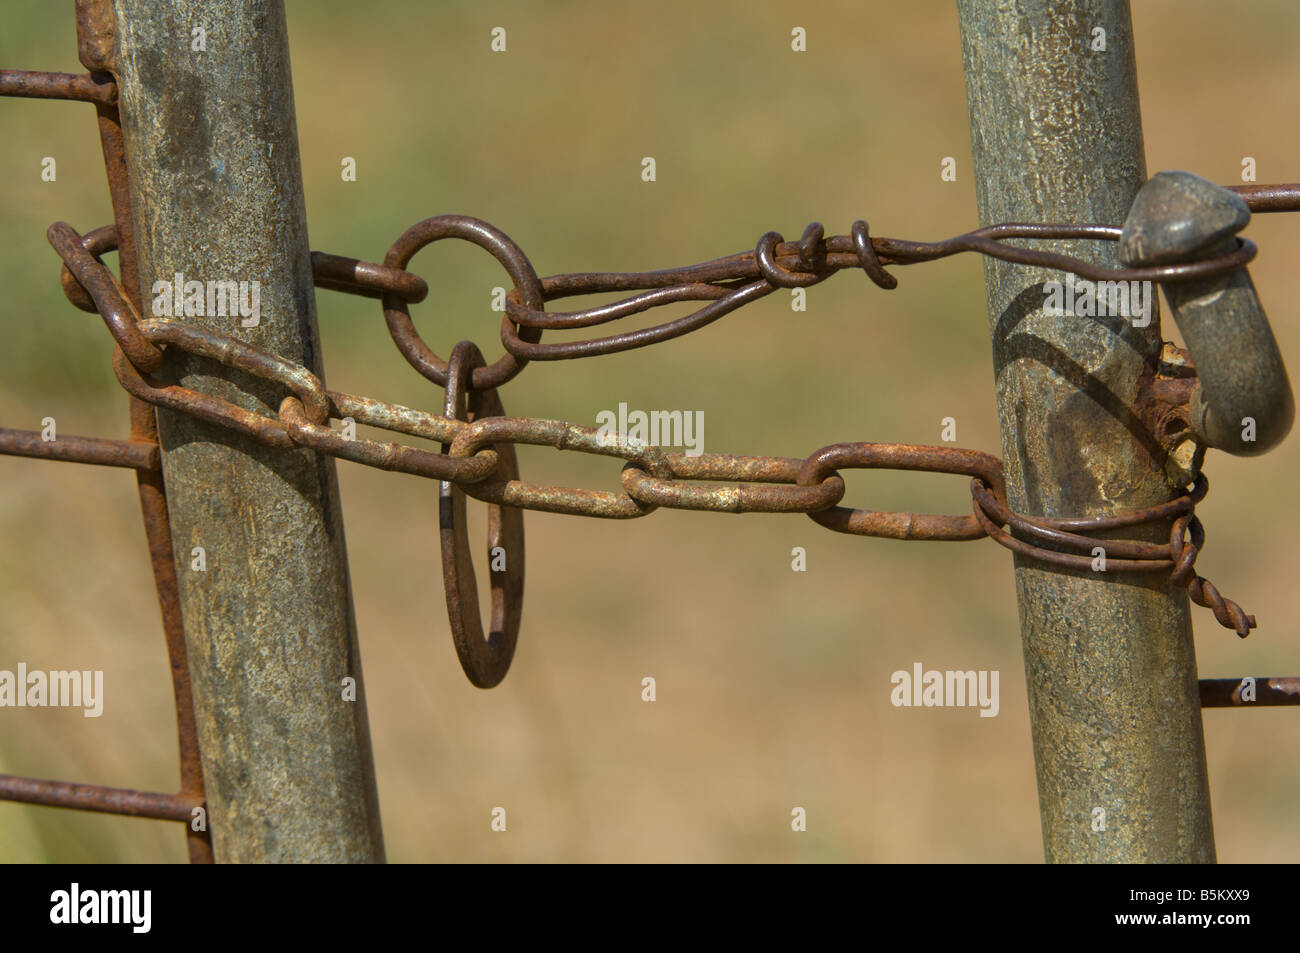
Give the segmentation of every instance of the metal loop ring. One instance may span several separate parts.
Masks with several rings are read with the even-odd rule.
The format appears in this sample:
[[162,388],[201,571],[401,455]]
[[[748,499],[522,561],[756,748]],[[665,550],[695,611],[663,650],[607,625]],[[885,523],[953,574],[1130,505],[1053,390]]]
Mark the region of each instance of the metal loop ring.
[[77,281],[94,301],[95,309],[102,317],[110,332],[132,364],[143,373],[151,373],[161,368],[163,360],[162,351],[142,335],[138,328],[138,316],[116,278],[108,268],[83,246],[83,237],[65,222],[55,222],[47,231],[47,238]]
[[869,235],[868,226],[865,220],[856,220],[851,227],[851,235],[854,247],[862,267],[865,272],[876,285],[887,290],[897,288],[897,280],[893,275],[886,271],[880,262]]
[[[306,368],[222,334],[170,321],[150,320],[139,322],[135,331],[148,343],[163,342],[187,352],[200,355],[284,386],[298,397],[312,424],[324,424],[330,417],[329,398],[320,380]],[[164,384],[145,377],[124,352],[120,344],[115,349],[113,360],[115,374],[124,388],[134,396],[149,403],[200,418],[211,423],[239,431],[264,444],[282,447],[294,446],[294,440],[280,420],[238,406],[230,401],[175,384]]]
[[[997,458],[977,451],[926,446],[877,443],[841,443],[820,449],[807,458],[798,475],[798,486],[814,486],[839,467],[871,469],[881,468],[963,474],[981,479],[1000,493],[1003,485],[1001,463]],[[971,540],[982,538],[987,532],[975,515],[963,516],[885,512],[836,506],[829,509],[806,514],[814,521],[836,532],[898,539]]]
[[[387,254],[384,265],[404,270],[412,257],[426,245],[447,238],[457,238],[471,242],[487,250],[506,270],[526,307],[539,311],[544,309],[542,284],[531,264],[520,248],[499,229],[478,219],[462,215],[444,215],[423,220],[410,228],[399,237]],[[448,364],[429,348],[415,328],[410,316],[408,303],[392,293],[385,293],[382,298],[385,317],[390,334],[399,350],[410,364],[425,377],[444,387],[448,384]],[[491,365],[474,368],[468,387],[475,391],[489,390],[500,386],[518,374],[528,361],[508,352]],[[535,344],[541,337],[541,328],[525,327],[518,331],[519,339]],[[507,315],[505,325],[514,328]]]
[[[452,458],[446,455],[392,442],[382,443],[372,440],[348,438],[325,425],[311,422],[300,399],[291,395],[284,398],[279,409],[280,419],[294,443],[333,456],[388,471],[405,473],[442,480],[470,481],[483,479],[491,475],[497,464],[496,451],[484,450],[472,458]],[[332,417],[352,416],[339,411],[337,401],[357,398],[330,391]],[[393,429],[398,429],[381,421],[364,420],[354,417],[357,422]]]
[[146,379],[124,354],[120,345],[116,345],[112,359],[114,372],[123,388],[133,396],[155,406],[162,407],[236,431],[266,445],[280,447],[292,447],[295,443],[281,422],[268,416],[243,409],[228,401],[178,385],[161,384]]
[[[532,418],[495,417],[475,421],[458,434],[449,450],[453,457],[471,456],[487,445],[504,441],[566,449],[634,461],[643,469],[662,479],[672,479],[672,471],[665,452],[658,446],[613,440],[596,428],[579,426],[562,421]],[[628,494],[532,484],[498,479],[464,486],[465,491],[476,499],[548,512],[597,518],[628,519],[647,515],[657,509],[656,505],[642,503]]]
[[[817,486],[799,486],[796,481],[804,460],[796,458],[760,458],[706,453],[695,457],[674,453],[667,455],[674,479],[662,479],[648,472],[631,460],[623,467],[622,480],[624,488],[632,498],[642,503],[675,508],[719,512],[779,512],[804,513],[826,509],[839,502],[844,493],[844,482],[837,473],[830,473]],[[693,484],[697,480],[736,482],[742,485],[713,483]]]
[[806,287],[818,283],[826,276],[813,273],[802,273],[790,271],[777,263],[775,251],[777,245],[784,242],[784,238],[779,232],[769,231],[760,238],[755,250],[755,262],[762,276],[774,286],[787,288]]
[[[428,288],[423,279],[407,271],[348,257],[313,251],[311,257],[314,287],[375,298],[388,291],[412,303],[418,303],[427,296]],[[108,224],[81,235],[81,244],[90,254],[97,257],[118,248],[117,226]],[[98,313],[94,301],[64,263],[61,267],[60,281],[65,295],[74,306],[89,313]]]
[[[506,675],[515,653],[522,612],[525,556],[523,510],[494,503],[489,505],[488,544],[489,560],[505,559],[505,570],[491,572],[492,611],[490,629],[486,639],[480,618],[477,585],[467,534],[466,493],[453,482],[442,481],[439,490],[440,549],[449,623],[457,655],[465,674],[475,686],[485,689],[499,684]],[[470,341],[460,341],[454,348],[449,362],[444,410],[446,418],[464,421],[505,415],[496,389],[466,391],[473,372],[486,364],[480,350]],[[503,480],[518,481],[519,472],[514,445],[503,443],[496,446],[498,473]]]
[[229,367],[245,371],[259,378],[281,384],[299,397],[313,423],[324,424],[330,417],[330,402],[323,383],[307,368],[229,336],[174,321],[152,319],[138,322],[138,331],[149,343],[161,342],[174,346],[185,352],[209,358]]
[[[66,298],[77,308],[88,313],[99,313],[94,300],[69,269],[66,263],[60,263],[60,282]],[[91,255],[97,258],[101,255],[117,249],[117,232],[114,223],[91,230],[81,236],[81,244]]]

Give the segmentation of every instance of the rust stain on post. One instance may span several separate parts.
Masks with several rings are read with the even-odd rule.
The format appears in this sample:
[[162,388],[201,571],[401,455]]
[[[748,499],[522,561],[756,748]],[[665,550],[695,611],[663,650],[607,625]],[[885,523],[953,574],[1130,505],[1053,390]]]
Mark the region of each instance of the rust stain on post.
[[[174,551],[181,555],[178,576],[215,858],[220,862],[381,861],[383,847],[336,478],[332,459],[307,450],[270,447],[198,419],[160,409],[158,418]],[[120,94],[144,317],[158,317],[156,282],[201,282],[203,314],[193,307],[163,317],[227,333],[322,374],[283,8],[278,0],[200,0],[180,6],[165,0],[120,0],[116,5]],[[170,354],[157,376],[263,414],[273,414],[286,393],[278,386],[199,356]],[[208,282],[245,282],[241,310],[209,313]],[[195,546],[205,551],[206,571],[190,567]],[[356,701],[344,700],[344,678],[356,679]]]
[[[1045,851],[1048,862],[1212,862],[1215,857],[1188,597],[1163,575],[1066,571],[1017,554],[1015,566]],[[980,222],[1079,222],[1120,225],[1146,176],[1131,25],[1127,0],[958,0]],[[1009,504],[1018,512],[1049,517],[1095,516],[1153,505],[1170,499],[1158,444],[1133,412],[1144,370],[1153,367],[1162,347],[1153,294],[1149,326],[1118,317],[1056,316],[1045,310],[1045,281],[1066,282],[1064,273],[984,260]],[[1116,266],[1116,249],[1109,243],[1058,240],[1045,247]],[[1145,527],[1154,543],[1168,539],[1168,525]]]

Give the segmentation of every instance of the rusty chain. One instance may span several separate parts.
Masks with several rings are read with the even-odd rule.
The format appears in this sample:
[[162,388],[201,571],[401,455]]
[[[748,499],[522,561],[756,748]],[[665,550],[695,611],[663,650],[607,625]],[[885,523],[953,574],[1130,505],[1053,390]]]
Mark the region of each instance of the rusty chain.
[[[327,389],[308,369],[219,332],[136,315],[118,282],[96,256],[116,246],[112,225],[81,236],[65,223],[55,223],[47,236],[63,261],[61,284],[74,305],[100,314],[116,342],[113,368],[124,389],[142,401],[204,419],[275,447],[299,446],[379,468],[447,481],[491,506],[616,519],[639,518],[660,507],[711,511],[803,513],[836,532],[914,540],[972,540],[986,536],[1022,555],[1071,570],[1089,571],[1098,538],[1087,534],[1172,520],[1169,540],[1163,544],[1106,538],[1108,565],[1115,571],[1165,572],[1223,625],[1246,637],[1257,621],[1193,570],[1205,536],[1193,508],[1209,488],[1204,476],[1169,503],[1115,516],[1055,520],[1014,513],[1006,504],[1000,461],[990,455],[954,448],[865,443],[836,444],[799,459],[705,453],[694,457],[622,440],[612,442],[597,429],[561,421],[480,413],[472,422]],[[425,219],[399,236],[381,265],[313,252],[313,276],[322,287],[381,298],[390,335],[407,361],[428,380],[449,388],[449,365],[418,336],[408,306],[427,297],[428,287],[405,267],[423,246],[445,238],[463,239],[484,248],[504,266],[513,283],[500,333],[507,354],[489,366],[478,356],[461,386],[486,399],[533,360],[563,360],[636,348],[685,334],[782,287],[808,287],[845,268],[861,268],[881,288],[897,285],[883,265],[911,263],[972,251],[1022,264],[1062,269],[1096,280],[1190,280],[1238,268],[1255,256],[1255,245],[1239,238],[1235,250],[1214,259],[1150,268],[1106,268],[1060,254],[1003,244],[1008,237],[1119,239],[1119,228],[1085,225],[997,225],[933,244],[869,237],[866,222],[855,222],[849,236],[825,237],[821,224],[812,223],[796,243],[768,231],[754,250],[683,268],[641,273],[582,273],[539,278],[524,252],[499,229],[469,216],[447,215]],[[959,517],[840,508],[845,486],[837,468],[921,470],[972,477],[973,514]],[[517,478],[517,465],[497,473],[502,448],[521,443],[623,458],[622,493],[530,484]],[[199,355],[281,386],[288,392],[273,417],[153,377],[162,365],[164,347]],[[698,312],[652,328],[576,343],[540,344],[542,329],[589,327],[687,299],[711,301]],[[342,419],[443,443],[443,452],[342,436],[328,426],[331,419]],[[641,292],[619,302],[581,311],[556,313],[543,310],[549,300],[612,291]],[[457,636],[458,653],[474,684],[501,679],[470,660],[474,639]],[[459,563],[446,560],[447,592],[464,593]],[[472,632],[469,614],[450,609],[455,633]]]
[[[1093,547],[1104,542],[1111,570],[1162,573],[1244,638],[1257,622],[1193,570],[1206,537],[1193,509],[1209,488],[1203,475],[1167,503],[1112,516],[1066,519],[1019,515],[1007,505],[1000,460],[988,454],[955,448],[876,443],[841,443],[818,449],[804,458],[673,453],[563,421],[506,416],[497,390],[529,362],[573,359],[634,349],[685,335],[781,288],[809,288],[843,269],[861,269],[878,288],[894,289],[898,279],[886,269],[971,252],[1023,265],[1067,271],[1091,280],[1176,282],[1226,273],[1254,259],[1256,247],[1245,239],[1217,258],[1146,268],[1105,268],[1081,259],[1008,243],[1020,239],[1120,239],[1118,227],[1090,224],[999,224],[935,243],[872,237],[865,221],[854,222],[848,235],[826,237],[820,223],[810,224],[797,242],[768,231],[753,249],[683,268],[648,272],[561,274],[540,279],[524,252],[501,231],[475,218],[447,215],[422,220],[401,235],[380,264],[313,251],[311,262],[315,286],[380,299],[389,333],[408,364],[447,391],[441,415],[326,388],[309,369],[225,334],[139,316],[138,299],[115,82],[83,46],[88,75],[0,69],[0,95],[83,101],[96,107],[116,222],[83,235],[61,222],[46,234],[62,261],[62,290],[75,307],[100,315],[114,339],[113,370],[131,400],[131,438],[124,440],[61,436],[52,444],[31,432],[0,428],[0,453],[131,468],[137,476],[173,675],[181,753],[182,791],[164,794],[0,775],[0,798],[188,822],[204,802],[153,406],[190,414],[272,446],[305,448],[365,465],[439,480],[442,555],[451,630],[462,665],[473,684],[488,688],[503,678],[514,651],[523,601],[523,509],[614,519],[639,518],[660,507],[714,511],[802,513],[835,532],[909,540],[973,540],[987,536],[1021,556],[1068,570],[1089,571]],[[408,307],[427,298],[429,286],[406,267],[421,247],[446,237],[474,242],[494,256],[512,278],[500,335],[507,354],[489,366],[474,343],[462,341],[444,361],[417,334]],[[973,511],[962,515],[895,513],[842,507],[844,468],[881,468],[970,476]],[[169,349],[202,356],[281,386],[285,393],[275,414],[259,414],[160,378]],[[532,444],[622,459],[621,493],[523,483],[515,457],[516,444]],[[515,550],[507,572],[493,572],[491,632],[484,638],[464,521],[466,495],[489,503],[489,545]],[[542,332],[592,327],[678,302],[703,302],[697,312],[648,328],[576,342],[541,343]],[[1234,187],[1254,212],[1300,211],[1300,183]],[[347,438],[328,424],[345,418],[373,428],[441,443],[439,453],[399,443]],[[1169,541],[1157,543],[1089,535],[1169,521]],[[632,293],[625,300],[577,311],[547,311],[549,301],[605,293]],[[1237,680],[1202,681],[1204,706],[1241,705]],[[1272,679],[1266,704],[1294,704],[1294,680]],[[190,825],[190,860],[211,861],[210,838]],[[120,281],[101,261],[122,236]],[[94,4],[78,4],[79,32],[84,40]]]

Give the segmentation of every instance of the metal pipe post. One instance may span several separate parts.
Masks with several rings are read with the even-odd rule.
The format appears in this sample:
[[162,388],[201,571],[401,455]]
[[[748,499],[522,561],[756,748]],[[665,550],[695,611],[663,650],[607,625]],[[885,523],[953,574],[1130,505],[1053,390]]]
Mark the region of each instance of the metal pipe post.
[[[214,853],[219,862],[381,862],[383,846],[335,469],[331,458],[303,450],[268,447],[196,418],[159,410],[159,432]],[[116,0],[117,62],[141,293],[147,313],[230,334],[322,373],[282,0]],[[206,359],[170,351],[159,377],[273,416],[284,393],[274,385]],[[215,282],[244,283],[224,308],[213,308]],[[344,683],[354,678],[355,701]]]
[[[1154,574],[1065,571],[1016,555],[1015,569],[1045,854],[1049,862],[1214,862],[1215,856],[1195,658],[1186,592]],[[958,0],[980,222],[1122,222],[1146,176],[1128,0]],[[1150,324],[1115,316],[1057,316],[1045,307],[1045,282],[1068,280],[1060,273],[989,260],[985,272],[1009,503],[1019,512],[1052,517],[1105,515],[1169,500],[1173,493],[1162,474],[1163,451],[1132,409],[1162,346],[1153,295]],[[1120,264],[1113,244],[1062,240],[1051,247],[1112,266]],[[1149,528],[1151,542],[1168,541],[1168,525]]]

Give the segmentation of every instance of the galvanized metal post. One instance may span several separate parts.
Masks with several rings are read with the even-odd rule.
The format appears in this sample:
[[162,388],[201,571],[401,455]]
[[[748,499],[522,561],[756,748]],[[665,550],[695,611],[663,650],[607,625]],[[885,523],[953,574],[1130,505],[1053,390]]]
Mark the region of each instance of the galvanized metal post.
[[[270,448],[192,417],[159,410],[159,431],[215,859],[221,862],[382,861],[383,847],[336,478],[332,459],[304,450]],[[224,332],[322,372],[282,0],[116,0],[118,76],[142,298],[153,317],[177,301],[191,301],[173,319]],[[272,416],[285,393],[268,383],[208,360],[169,352],[161,377]],[[205,290],[212,281],[246,282],[242,312],[212,315]]]
[[[1215,855],[1193,645],[1187,595],[1154,574],[1073,573],[1017,556],[1015,568],[1045,853],[1048,862],[1213,862]],[[1128,0],[958,0],[980,221],[1121,223],[1146,175]],[[1158,315],[1143,329],[1121,317],[1053,316],[1045,311],[1044,282],[1066,280],[1063,274],[984,259],[1009,503],[1018,511],[1043,516],[1104,515],[1165,501],[1173,494],[1162,473],[1158,448],[1132,411],[1143,373],[1153,365],[1161,347]],[[1117,266],[1114,245],[1073,241],[1051,243],[1054,249]],[[1151,541],[1168,540],[1168,526],[1151,528]]]

